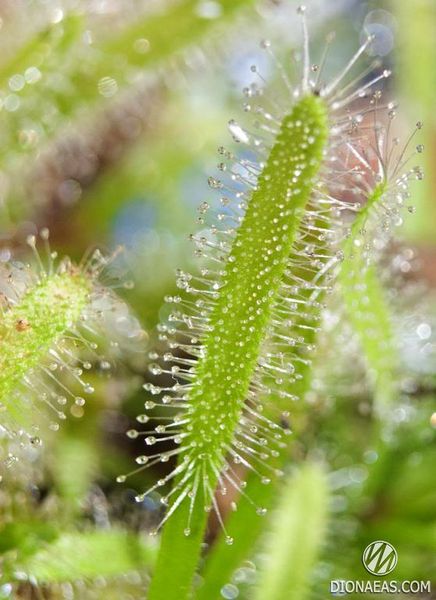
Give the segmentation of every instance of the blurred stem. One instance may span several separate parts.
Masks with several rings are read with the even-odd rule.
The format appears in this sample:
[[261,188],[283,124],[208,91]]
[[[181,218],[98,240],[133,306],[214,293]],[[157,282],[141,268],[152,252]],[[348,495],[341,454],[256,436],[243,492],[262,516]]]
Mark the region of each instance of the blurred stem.
[[323,540],[326,527],[328,499],[328,492],[325,476],[320,466],[307,464],[301,470],[297,477],[288,480],[280,498],[278,507],[271,524],[271,534],[264,550],[265,560],[258,587],[254,596],[256,600],[303,600],[308,597],[310,589],[310,576]]

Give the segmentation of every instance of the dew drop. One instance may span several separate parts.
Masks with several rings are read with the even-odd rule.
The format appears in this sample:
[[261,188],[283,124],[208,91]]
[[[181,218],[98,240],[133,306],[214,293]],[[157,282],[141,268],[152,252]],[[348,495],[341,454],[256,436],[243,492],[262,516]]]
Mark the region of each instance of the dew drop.
[[217,179],[213,177],[209,177],[208,180],[208,185],[213,189],[219,189],[223,187],[222,183]]
[[426,323],[423,323],[419,324],[416,330],[416,332],[418,336],[421,340],[425,340],[430,338],[432,333],[432,330],[430,325]]
[[250,138],[246,131],[233,119],[229,121],[228,126],[230,132],[234,140],[237,142],[245,143],[246,144],[250,142]]
[[32,66],[32,67],[27,68],[25,72],[24,73],[24,77],[26,81],[27,84],[33,84],[40,80],[42,76],[40,70],[36,67]]
[[239,590],[235,585],[231,584],[226,584],[221,588],[220,593],[222,597],[226,600],[235,600],[239,595]]
[[22,90],[25,85],[25,78],[20,74],[16,74],[12,76],[11,76],[8,83],[9,83],[9,88],[14,92]]
[[196,12],[198,16],[204,19],[215,19],[219,17],[222,12],[222,8],[219,2],[215,0],[203,0],[198,3],[196,8]]
[[140,38],[136,40],[135,41],[133,46],[135,51],[139,54],[145,54],[149,51],[150,47],[150,43],[148,39],[144,38]]
[[111,77],[102,77],[98,83],[98,90],[100,94],[104,97],[108,98],[113,97],[117,93],[118,89],[118,85],[115,79]]
[[148,422],[149,420],[149,419],[148,415],[142,414],[141,414],[137,416],[136,419],[139,423],[144,424]]

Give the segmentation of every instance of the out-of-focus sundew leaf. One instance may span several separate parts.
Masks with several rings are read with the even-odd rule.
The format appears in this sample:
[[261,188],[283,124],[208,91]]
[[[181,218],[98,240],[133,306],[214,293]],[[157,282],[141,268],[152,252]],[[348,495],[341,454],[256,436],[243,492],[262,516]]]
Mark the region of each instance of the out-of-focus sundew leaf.
[[83,17],[79,15],[67,15],[62,22],[51,24],[39,31],[17,51],[17,53],[11,56],[10,60],[0,64],[0,89],[4,92],[7,87],[11,84],[13,89],[13,82],[8,81],[10,77],[19,74],[23,74],[24,78],[27,83],[36,83],[31,79],[38,75],[34,68],[42,69],[44,65],[44,60],[51,54],[55,53],[60,60],[64,52],[69,50],[74,42],[77,41],[78,36],[83,30]]
[[99,531],[79,533],[65,533],[52,544],[46,545],[24,563],[19,566],[19,570],[25,573],[29,578],[33,578],[42,583],[52,582],[73,581],[80,579],[92,579],[98,577],[110,577],[137,570],[153,564],[155,553],[155,548],[149,540],[145,541],[135,535],[113,529],[106,531]]
[[326,480],[322,469],[315,465],[305,465],[298,476],[288,480],[280,498],[277,509],[272,519],[271,530],[265,545],[265,560],[255,595],[256,600],[303,600],[308,597],[311,582],[310,576],[315,566],[318,553],[323,542],[327,519],[328,493]]
[[67,74],[68,87],[58,92],[56,103],[64,116],[70,115],[77,109],[82,109],[85,104],[100,99],[114,97],[120,88],[127,84],[144,70],[156,68],[171,57],[193,44],[200,43],[213,28],[231,18],[241,9],[252,5],[254,0],[223,1],[219,4],[220,10],[214,19],[202,16],[197,0],[184,0],[174,3],[161,13],[153,14],[140,18],[120,31],[104,40],[82,45],[83,61],[75,60]]
[[436,71],[434,67],[434,59],[436,52],[436,4],[431,0],[418,0],[413,5],[408,2],[390,2],[391,8],[398,20],[398,55],[400,66],[398,74],[402,94],[408,106],[411,117],[424,122],[422,137],[425,151],[423,155],[425,178],[422,184],[414,186],[413,202],[417,209],[416,214],[406,225],[407,231],[414,241],[433,241],[436,224],[436,197],[435,192],[436,182],[434,174],[436,125],[434,106],[434,91],[436,87]]
[[[268,528],[269,520],[260,519],[254,510],[251,503],[242,498],[239,502],[237,511],[229,516],[226,526],[228,533],[234,538],[234,543],[229,547],[225,541],[225,536],[221,535],[206,558],[205,567],[202,573],[201,585],[196,593],[197,600],[207,600],[218,595],[227,582],[231,581],[232,574],[243,562],[252,556],[254,550],[258,545],[260,536]],[[273,508],[277,500],[278,490],[278,484],[277,479],[268,486],[263,485],[254,474],[247,479],[246,492],[255,504],[264,507],[269,511]],[[282,465],[289,453],[282,453],[281,461]]]
[[0,126],[8,144],[3,144],[0,150],[0,159],[3,166],[17,157],[14,152],[29,154],[33,153],[39,142],[54,133],[59,123],[58,115],[60,107],[61,89],[67,96],[69,91],[65,84],[64,74],[56,73],[59,64],[68,65],[75,48],[81,46],[85,22],[83,16],[72,14],[66,16],[62,22],[50,25],[38,33],[8,62],[0,66],[0,88],[2,96],[2,111],[0,115]]
[[[9,85],[13,93],[4,98],[3,105],[8,115],[8,129],[12,141],[18,149],[30,151],[36,145],[35,138],[49,138],[59,132],[59,128],[66,119],[98,100],[107,100],[116,96],[121,88],[128,85],[146,70],[160,65],[171,57],[193,44],[201,42],[214,27],[229,20],[240,10],[253,4],[253,0],[226,1],[221,3],[219,12],[214,19],[203,16],[195,0],[184,0],[157,14],[147,14],[103,40],[92,41],[92,29],[88,31],[85,16],[72,14],[67,16],[61,21],[39,32],[7,63],[0,68],[0,80],[5,88]],[[58,65],[63,64],[62,72],[57,72]]]
[[193,43],[202,39],[209,33],[215,25],[223,24],[235,16],[237,12],[254,4],[254,0],[221,0],[213,4],[203,3],[196,0],[182,0],[173,3],[172,7],[164,12],[149,17],[144,22],[138,21],[115,38],[107,40],[102,46],[102,51],[107,55],[122,55],[126,57],[129,64],[144,67],[158,63]]
[[359,232],[364,230],[372,211],[382,200],[386,190],[385,185],[381,184],[369,195],[367,203],[360,211],[351,228],[351,234],[344,242],[344,254],[345,258],[340,273],[339,278],[348,316],[362,348],[367,363],[370,380],[374,390],[374,399],[376,411],[381,415],[390,407],[395,397],[397,386],[395,382],[395,376],[398,359],[395,348],[393,327],[390,313],[383,288],[379,280],[375,266],[367,263],[365,244],[359,237]]
[[0,121],[3,143],[0,152],[0,165],[8,177],[8,204],[3,218],[14,223],[32,210],[32,201],[22,201],[27,191],[22,188],[23,174],[29,167],[28,157],[44,149],[49,141],[58,137],[65,128],[71,128],[73,119],[83,120],[93,107],[106,105],[120,96],[122,90],[143,81],[145,72],[155,72],[172,58],[180,57],[185,49],[211,38],[212,30],[227,23],[243,9],[253,5],[254,0],[223,1],[219,6],[219,11],[212,17],[202,12],[199,3],[193,0],[182,0],[157,13],[153,12],[137,18],[112,35],[94,39],[93,23],[89,23],[85,15],[67,14],[61,22],[49,26],[24,45],[19,53],[0,69],[0,80],[4,81],[3,117]]

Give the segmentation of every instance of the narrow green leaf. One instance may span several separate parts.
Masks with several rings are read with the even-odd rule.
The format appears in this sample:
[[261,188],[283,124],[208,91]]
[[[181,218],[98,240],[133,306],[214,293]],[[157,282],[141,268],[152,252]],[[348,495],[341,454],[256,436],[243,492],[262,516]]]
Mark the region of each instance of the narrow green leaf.
[[315,465],[305,465],[297,477],[288,480],[281,496],[277,510],[273,517],[272,530],[264,550],[265,559],[258,587],[255,594],[255,600],[303,600],[308,597],[310,589],[310,577],[316,564],[316,559],[324,538],[327,517],[328,493],[326,480],[322,469]]
[[[28,42],[11,61],[0,68],[0,86],[7,86],[7,79],[14,74],[24,75],[27,68],[40,65],[40,80],[26,85],[16,93],[20,101],[19,109],[9,114],[7,128],[14,144],[19,143],[18,134],[20,128],[32,118],[40,125],[47,139],[55,134],[64,120],[99,100],[110,98],[120,89],[129,85],[132,79],[132,72],[137,73],[139,69],[155,68],[190,45],[201,41],[217,25],[229,19],[240,10],[253,4],[253,0],[221,1],[221,13],[215,20],[202,17],[196,0],[183,0],[174,3],[168,8],[156,14],[148,14],[108,38],[89,44],[84,41],[85,22],[82,16],[73,13],[65,17],[62,22],[48,27]],[[53,76],[58,63],[63,63],[62,80]],[[45,123],[42,117],[49,107],[53,116],[49,123]]]
[[[269,521],[258,517],[251,503],[242,497],[238,502],[237,511],[229,515],[226,525],[227,532],[235,541],[230,547],[225,543],[225,535],[221,535],[215,543],[206,559],[205,567],[201,574],[202,578],[201,586],[195,594],[196,600],[206,600],[219,597],[221,588],[230,581],[233,573],[248,557],[252,556],[254,550],[261,535],[268,526]],[[247,478],[246,492],[255,505],[264,507],[269,513],[273,508],[277,500],[278,490],[278,483],[277,478],[268,486],[263,485],[257,476],[253,474]],[[285,463],[289,453],[285,452],[277,463],[281,465]]]
[[389,308],[387,304],[384,291],[378,278],[376,267],[368,261],[368,252],[366,246],[366,239],[361,234],[365,229],[373,210],[382,199],[386,191],[386,184],[382,183],[376,186],[369,196],[365,205],[360,211],[352,225],[351,232],[344,245],[344,259],[339,277],[343,297],[346,305],[348,316],[357,335],[365,357],[369,371],[370,380],[374,388],[376,410],[381,413],[393,402],[396,393],[395,372],[397,365],[397,359],[394,343],[394,336]]

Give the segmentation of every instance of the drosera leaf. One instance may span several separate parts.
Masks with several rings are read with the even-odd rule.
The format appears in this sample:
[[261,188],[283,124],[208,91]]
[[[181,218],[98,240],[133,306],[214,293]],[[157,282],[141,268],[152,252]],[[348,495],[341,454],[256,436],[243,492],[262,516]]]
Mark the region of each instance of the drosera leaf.
[[[180,587],[164,592],[175,598],[188,593],[199,553],[207,516],[204,507],[213,506],[218,514],[214,492],[225,458],[224,452],[236,453],[238,441],[233,451],[234,438],[248,392],[272,310],[313,184],[313,180],[320,166],[328,134],[325,107],[322,100],[314,96],[306,96],[296,104],[290,114],[284,119],[275,143],[247,207],[244,220],[237,231],[220,288],[220,292],[209,319],[209,332],[197,370],[197,377],[187,396],[189,426],[183,436],[191,440],[177,469],[167,479],[178,475],[174,491],[181,490],[168,513],[174,512],[165,529],[155,577],[150,588],[150,599],[162,597],[162,586],[166,586],[166,569],[171,569]],[[183,555],[189,557],[189,561],[180,561],[174,547],[175,539]],[[249,427],[256,427],[253,422],[248,418]],[[259,258],[259,249],[267,251]],[[190,494],[191,502],[182,502]],[[248,460],[241,455],[243,465]],[[229,536],[226,542],[233,543]]]
[[[27,195],[32,186],[28,176],[23,179],[23,172],[32,176],[28,169],[33,165],[25,159],[30,155],[46,155],[40,150],[58,152],[49,145],[55,144],[61,133],[67,131],[73,120],[83,123],[90,111],[121,98],[122,91],[133,85],[142,92],[144,86],[138,86],[147,71],[155,73],[169,66],[171,57],[183,59],[183,53],[193,46],[213,40],[212,32],[229,23],[239,14],[253,5],[255,0],[225,0],[218,5],[218,12],[211,16],[202,12],[201,3],[196,0],[180,0],[159,11],[146,11],[120,30],[114,30],[104,36],[104,25],[100,30],[98,20],[89,22],[86,14],[73,9],[65,14],[60,22],[49,25],[28,41],[11,61],[0,68],[0,82],[9,93],[8,82],[13,80],[16,90],[7,96],[7,117],[0,125],[3,144],[0,150],[0,165],[12,182],[9,202],[4,203],[2,214],[4,220],[15,223],[34,208]],[[128,102],[125,96],[118,101]],[[62,74],[57,68],[62,63]],[[76,123],[75,128],[83,126]]]
[[309,597],[311,580],[311,575],[316,565],[317,556],[323,542],[326,529],[329,498],[327,482],[322,468],[315,464],[305,464],[296,477],[288,479],[280,497],[277,508],[273,515],[271,527],[264,549],[264,561],[254,596],[255,600],[303,600]]
[[[60,97],[59,80],[56,85],[56,72],[59,64],[66,64],[74,50],[81,45],[85,22],[83,15],[73,13],[65,16],[62,22],[51,24],[35,34],[8,63],[0,66],[0,88],[3,93],[13,92],[5,97],[3,105],[7,112],[7,120],[4,115],[0,125],[5,144],[0,150],[0,160],[3,168],[11,168],[22,154],[30,154],[40,145],[40,141],[52,134],[58,123],[58,112],[60,107],[57,101]],[[47,112],[50,107],[51,113],[50,123],[45,121],[42,110]]]
[[351,226],[349,234],[343,244],[342,250],[344,257],[339,275],[339,283],[347,314],[360,345],[366,362],[369,382],[374,394],[375,413],[380,417],[386,416],[399,392],[399,370],[400,360],[391,307],[381,277],[383,256],[390,252],[394,229],[403,224],[403,214],[407,211],[411,212],[409,182],[414,179],[422,180],[422,172],[419,167],[405,168],[414,155],[422,152],[421,146],[410,152],[409,146],[416,133],[421,129],[422,123],[418,122],[406,144],[400,145],[398,138],[392,138],[391,123],[396,114],[392,105],[388,105],[387,110],[376,110],[380,94],[375,94],[374,99],[376,106],[374,119],[380,120],[371,131],[364,145],[357,143],[350,147],[350,155],[356,177],[354,191],[360,208]]
[[26,375],[38,366],[68,329],[71,323],[77,322],[85,307],[90,290],[88,280],[79,273],[71,273],[67,271],[43,279],[34,287],[27,292],[20,303],[6,311],[1,322],[2,352],[1,356],[0,395],[2,402],[17,422],[28,427],[32,419],[28,411],[23,410],[23,406],[15,401],[10,401],[13,392],[25,379]]
[[389,407],[395,399],[396,391],[396,369],[398,365],[398,358],[395,348],[392,318],[387,302],[385,292],[382,287],[374,265],[368,265],[365,256],[365,242],[360,233],[365,227],[370,212],[374,204],[380,201],[385,191],[385,185],[378,185],[371,194],[366,205],[362,209],[352,225],[350,237],[346,241],[344,245],[344,260],[340,275],[341,288],[348,316],[362,348],[369,370],[375,395],[374,402],[379,412]]
[[[199,42],[219,24],[231,19],[237,12],[253,4],[255,0],[237,0],[233,2],[226,0],[219,3],[220,9],[215,18],[207,18],[202,16],[197,0],[182,0],[171,4],[160,12],[146,14],[130,23],[119,32],[108,36],[87,48],[83,61],[76,61],[67,74],[69,81],[68,89],[58,95],[57,103],[64,116],[70,115],[80,107],[100,99],[113,97],[118,89],[128,84],[131,79],[125,75],[131,70],[144,69],[161,66],[169,58]],[[85,60],[90,52],[93,60]]]
[[[193,238],[197,254],[207,262],[198,275],[179,272],[177,283],[186,295],[167,298],[175,307],[166,324],[160,325],[161,339],[169,344],[170,352],[164,354],[162,364],[155,362],[149,366],[153,376],[170,375],[177,383],[163,387],[150,382],[143,387],[159,399],[145,401],[146,413],[138,416],[138,423],[151,423],[142,430],[129,430],[130,438],[144,436],[146,446],[159,447],[160,442],[174,441],[174,448],[138,457],[139,471],[178,455],[177,467],[136,499],[141,502],[150,493],[163,488],[162,504],[168,507],[161,524],[165,523],[160,552],[149,596],[150,600],[188,598],[201,547],[208,511],[213,510],[230,546],[234,541],[226,529],[218,498],[229,491],[247,498],[259,515],[265,515],[265,507],[256,505],[245,493],[246,474],[256,474],[264,485],[270,484],[272,475],[280,474],[274,463],[286,447],[285,438],[290,428],[263,404],[278,399],[276,413],[284,410],[282,405],[299,399],[300,381],[309,367],[319,315],[324,305],[319,301],[330,288],[330,276],[343,255],[334,251],[341,236],[341,212],[353,209],[335,193],[343,191],[344,167],[337,149],[349,141],[358,128],[358,111],[349,110],[346,118],[336,116],[358,97],[364,97],[374,84],[390,75],[386,70],[360,86],[338,86],[373,39],[369,37],[331,83],[319,86],[319,75],[312,77],[304,7],[299,8],[303,26],[302,80],[291,91],[291,109],[279,110],[280,105],[255,84],[245,90],[251,102],[244,108],[255,113],[260,136],[231,121],[228,126],[235,140],[249,146],[255,158],[239,159],[222,148],[218,151],[232,164],[221,163],[220,170],[229,174],[227,179],[208,178],[210,187],[219,191],[222,208],[214,225]],[[153,427],[153,408],[170,414]],[[199,221],[204,227],[208,202],[201,204]],[[289,107],[289,80],[282,78],[287,90],[286,102]],[[172,490],[166,494],[166,485],[174,480]],[[171,586],[166,573],[174,574]],[[120,475],[118,482],[125,482],[127,475]],[[268,51],[268,41],[261,45]]]
[[[2,263],[0,270],[0,338],[1,342],[0,367],[0,401],[2,409],[2,427],[8,438],[30,443],[38,447],[42,443],[38,433],[46,428],[56,431],[60,422],[66,418],[66,410],[72,403],[81,408],[86,402],[85,397],[93,392],[93,387],[83,378],[83,373],[92,367],[91,360],[106,370],[109,363],[96,355],[99,335],[103,329],[112,340],[119,341],[116,328],[106,328],[125,306],[108,288],[99,283],[100,274],[110,265],[110,258],[105,258],[98,249],[79,265],[75,265],[67,258],[57,261],[49,246],[49,231],[43,228],[40,233],[45,249],[46,257],[37,250],[36,236],[28,235],[27,242],[33,252],[34,264],[18,263],[12,260]],[[128,333],[140,339],[143,333],[133,318]],[[90,357],[85,359],[79,355],[78,348]],[[73,385],[69,388],[68,377]]]
[[128,63],[142,68],[152,64],[157,64],[203,38],[215,28],[235,17],[237,13],[249,8],[255,4],[254,0],[222,0],[212,6],[195,0],[182,0],[175,3],[164,11],[147,17],[134,23],[119,35],[107,40],[102,46],[102,50],[108,55],[127,54]]
[[152,566],[155,558],[156,548],[151,541],[121,530],[111,529],[112,530],[81,532],[63,533],[52,543],[47,543],[25,561],[17,566],[22,581],[23,574],[30,579],[39,583],[70,582],[85,579],[94,579],[100,577],[113,577]]

